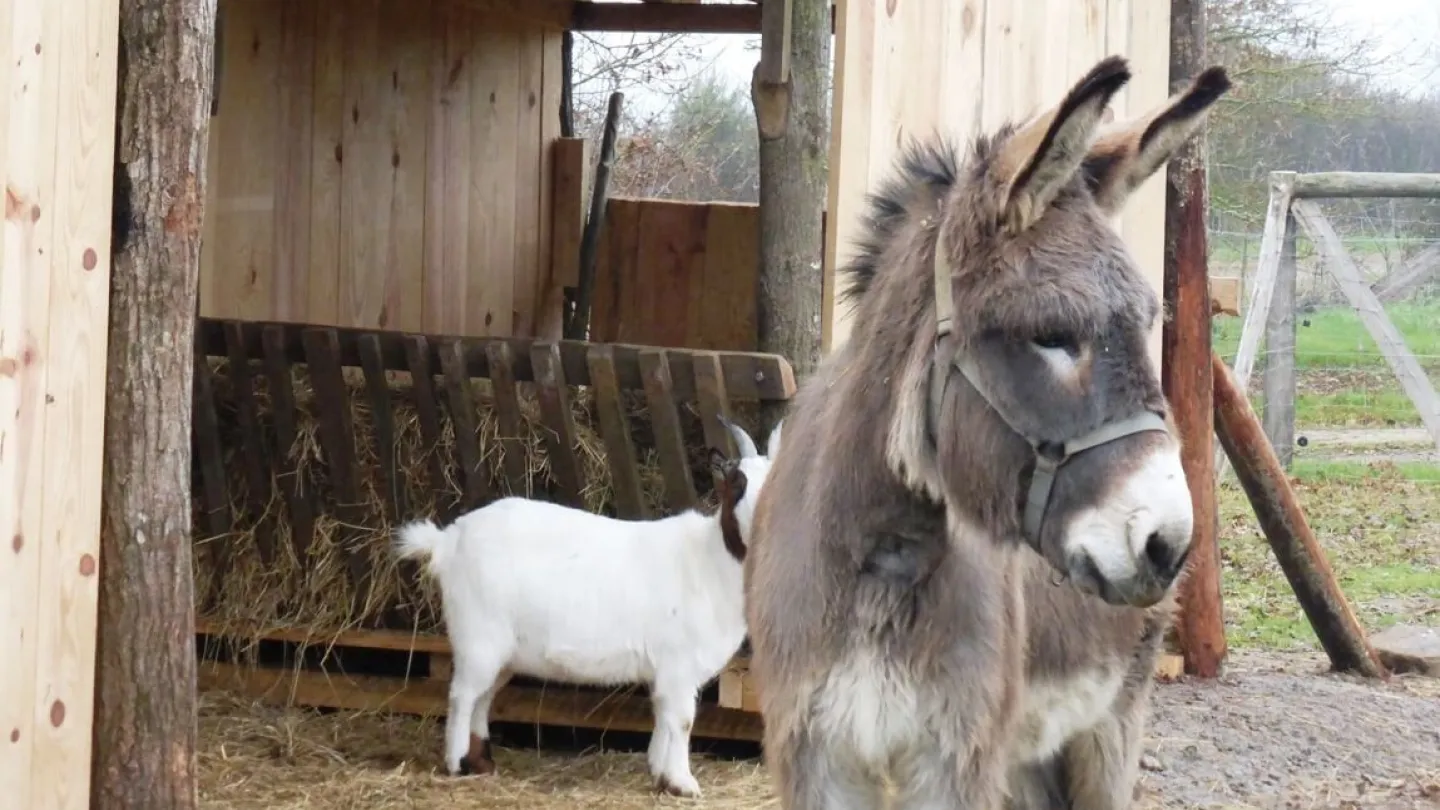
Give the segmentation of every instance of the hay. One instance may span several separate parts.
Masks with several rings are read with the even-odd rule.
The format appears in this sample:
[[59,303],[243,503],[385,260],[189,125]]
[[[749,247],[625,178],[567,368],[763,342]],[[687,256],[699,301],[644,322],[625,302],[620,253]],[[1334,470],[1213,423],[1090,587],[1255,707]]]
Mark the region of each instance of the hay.
[[[347,389],[363,495],[358,526],[343,526],[336,516],[327,459],[319,437],[319,405],[304,369],[292,369],[298,435],[288,455],[317,514],[310,547],[297,550],[287,502],[272,458],[267,490],[253,497],[244,474],[243,441],[227,360],[211,359],[214,397],[224,453],[233,530],[219,537],[198,536],[193,572],[204,618],[230,636],[247,640],[250,650],[267,631],[307,629],[318,642],[355,628],[388,628],[430,633],[442,632],[440,599],[432,581],[402,571],[389,551],[394,527],[386,508],[388,496],[377,447],[374,417],[360,374],[347,368]],[[396,461],[405,508],[398,520],[440,516],[442,507],[457,503],[463,490],[454,452],[455,434],[444,397],[437,392],[443,433],[438,448],[445,483],[439,492],[430,485],[430,465],[408,374],[393,373],[390,382]],[[538,402],[523,383],[520,396],[526,481],[513,492],[505,474],[505,453],[488,381],[475,380],[473,387],[477,405],[477,439],[495,494],[558,500],[558,489],[551,473]],[[570,389],[586,509],[614,515],[611,476],[588,389]],[[653,515],[667,513],[652,432],[642,398],[628,396],[625,404],[638,456],[643,494]],[[694,481],[707,499],[712,496],[699,415],[680,409]],[[276,447],[268,380],[258,373],[252,377],[266,449]],[[346,536],[371,572],[368,588],[358,595],[350,577],[344,545]],[[275,558],[267,561],[261,554],[261,537],[273,538]],[[196,490],[195,525],[204,528],[202,491]]]
[[498,773],[483,777],[455,778],[444,775],[441,767],[442,725],[438,719],[374,714],[277,709],[241,701],[226,694],[201,695],[199,765],[200,805],[218,810],[281,810],[292,807],[310,810],[483,807],[493,810],[627,810],[660,807],[685,807],[709,810],[762,810],[777,807],[764,767],[756,760],[728,761],[692,754],[691,767],[705,794],[699,801],[655,795],[643,753],[548,753],[533,749],[496,748]]

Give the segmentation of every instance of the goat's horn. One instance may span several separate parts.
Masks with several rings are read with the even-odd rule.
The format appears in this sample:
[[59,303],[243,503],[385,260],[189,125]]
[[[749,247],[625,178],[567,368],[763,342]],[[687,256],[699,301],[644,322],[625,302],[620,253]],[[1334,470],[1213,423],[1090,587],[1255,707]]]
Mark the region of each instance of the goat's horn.
[[729,433],[736,444],[742,458],[759,456],[758,449],[754,441],[745,430],[722,415],[718,415],[719,420]]
[[767,440],[767,450],[766,454],[768,458],[774,458],[780,446],[781,434],[783,423],[783,419],[779,422],[777,422]]

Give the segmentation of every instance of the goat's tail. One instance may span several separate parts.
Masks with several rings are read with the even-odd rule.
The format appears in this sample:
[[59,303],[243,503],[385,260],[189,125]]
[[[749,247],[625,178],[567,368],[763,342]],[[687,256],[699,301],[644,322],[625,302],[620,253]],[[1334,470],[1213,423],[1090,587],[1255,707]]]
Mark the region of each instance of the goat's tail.
[[394,546],[395,555],[400,559],[428,557],[428,573],[438,578],[448,565],[456,546],[456,535],[453,527],[442,529],[429,519],[424,519],[411,522],[403,526],[397,531]]

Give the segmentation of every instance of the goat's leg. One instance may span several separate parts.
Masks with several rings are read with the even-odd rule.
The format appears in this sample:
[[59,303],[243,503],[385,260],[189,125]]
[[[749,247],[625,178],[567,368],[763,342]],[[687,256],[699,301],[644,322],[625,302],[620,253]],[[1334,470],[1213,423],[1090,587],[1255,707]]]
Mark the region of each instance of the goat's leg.
[[694,680],[676,677],[661,673],[652,687],[652,701],[655,719],[655,725],[648,754],[650,768],[659,789],[672,795],[691,797],[699,797],[702,792],[689,767],[689,739],[695,716],[698,685]]
[[958,753],[938,740],[928,740],[894,761],[892,765],[892,774],[897,787],[894,805],[895,810],[954,810],[958,808],[975,808],[986,810],[1002,806],[1007,778],[1007,764],[995,746],[976,746],[964,753]]
[[[490,703],[496,690],[502,663],[497,660],[467,655],[456,655],[449,690],[449,701],[446,728],[446,768],[451,775],[487,774],[494,771],[494,763],[489,754],[488,737],[488,716]],[[477,714],[483,719],[479,725],[474,725]],[[474,736],[477,728],[483,736]]]
[[468,752],[462,760],[462,768],[467,768],[472,772],[482,774],[493,773],[496,767],[490,742],[488,718],[493,701],[498,692],[510,681],[511,673],[503,669],[497,676],[490,688],[480,694],[472,711]]

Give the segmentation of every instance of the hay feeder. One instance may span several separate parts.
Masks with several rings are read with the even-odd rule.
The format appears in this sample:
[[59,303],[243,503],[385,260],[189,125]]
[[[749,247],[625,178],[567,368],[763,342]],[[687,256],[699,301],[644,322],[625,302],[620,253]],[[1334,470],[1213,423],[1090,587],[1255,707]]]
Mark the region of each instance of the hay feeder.
[[[438,596],[412,565],[396,565],[388,550],[395,525],[422,515],[444,520],[508,494],[540,498],[626,518],[656,517],[706,503],[713,487],[704,465],[707,446],[734,449],[719,416],[750,424],[758,402],[792,397],[795,387],[791,367],[780,356],[518,338],[471,338],[202,318],[198,324],[194,410],[195,573],[202,688],[222,688],[279,703],[443,715],[450,667]],[[651,711],[643,696],[517,679],[495,701],[492,716],[498,721],[649,732]],[[703,737],[758,740],[760,723],[740,659],[702,697],[694,733]]]

